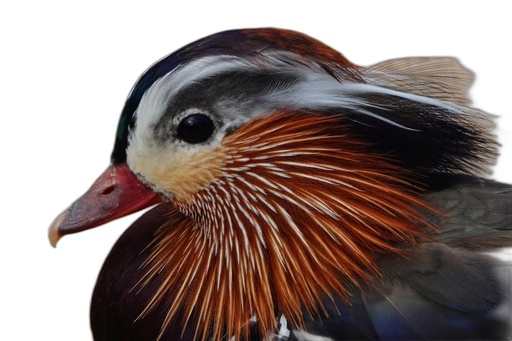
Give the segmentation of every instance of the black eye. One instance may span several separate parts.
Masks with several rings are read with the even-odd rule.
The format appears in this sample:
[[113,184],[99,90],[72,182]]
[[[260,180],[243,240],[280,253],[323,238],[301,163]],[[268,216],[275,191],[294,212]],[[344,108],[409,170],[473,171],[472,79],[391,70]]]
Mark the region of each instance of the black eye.
[[208,140],[212,135],[215,129],[214,123],[210,117],[204,114],[199,113],[195,113],[190,115],[183,118],[179,123],[177,130],[178,137],[184,141],[193,144],[204,142]]

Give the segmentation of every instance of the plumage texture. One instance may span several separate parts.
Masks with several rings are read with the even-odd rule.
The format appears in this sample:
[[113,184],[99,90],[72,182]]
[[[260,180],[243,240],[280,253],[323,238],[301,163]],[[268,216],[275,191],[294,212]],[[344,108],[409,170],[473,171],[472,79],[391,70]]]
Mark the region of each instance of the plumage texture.
[[[487,253],[512,244],[512,187],[480,178],[492,165],[497,154],[491,115],[470,107],[467,93],[474,75],[453,58],[405,58],[383,62],[367,68],[350,63],[343,55],[316,40],[296,32],[274,29],[224,31],[193,43],[160,60],[142,75],[129,95],[119,123],[112,159],[113,165],[127,165],[140,181],[162,196],[164,202],[141,217],[120,238],[106,260],[93,293],[91,323],[95,340],[313,340],[315,335],[337,340],[353,339],[388,340],[435,339],[502,339],[510,336],[510,269]],[[193,117],[209,123],[192,143],[182,135]]]
[[[348,287],[352,294],[349,305],[341,296],[334,295],[334,300],[324,299],[324,311],[314,319],[305,314],[305,327],[311,335],[326,335],[335,340],[503,340],[510,336],[510,318],[512,310],[510,303],[510,267],[494,258],[481,252],[510,243],[510,222],[512,218],[512,187],[491,181],[465,178],[427,196],[427,200],[444,212],[441,222],[436,219],[440,231],[431,233],[428,241],[408,250],[407,257],[397,254],[380,256],[377,264],[382,271],[380,278],[373,278],[362,290]],[[96,286],[92,301],[91,318],[96,340],[154,340],[159,333],[168,309],[175,303],[175,294],[166,295],[144,318],[138,318],[165,275],[161,272],[135,294],[134,288],[139,288],[139,276],[147,271],[142,265],[153,251],[145,246],[151,243],[160,226],[167,226],[170,213],[178,214],[173,206],[161,205],[143,216],[129,228],[116,244],[104,265]],[[180,312],[164,332],[162,340],[175,340],[183,330],[183,340],[193,340],[197,320],[191,320],[184,329],[182,322],[184,313]],[[255,336],[252,340],[261,340],[265,338],[254,331]],[[274,285],[287,286],[291,284],[279,282]],[[296,340],[293,333],[288,340]]]
[[[164,296],[175,293],[175,304],[169,312],[169,322],[180,307],[187,306],[187,319],[196,308],[200,324],[206,327],[199,335],[207,335],[211,315],[223,322],[214,326],[213,338],[218,338],[226,332],[222,329],[227,325],[229,335],[234,334],[251,315],[256,315],[262,326],[276,326],[275,311],[282,311],[294,324],[302,326],[301,305],[313,315],[323,295],[335,291],[347,299],[346,286],[358,286],[372,275],[378,273],[374,254],[404,251],[394,243],[401,242],[414,245],[416,237],[429,228],[417,209],[427,209],[426,204],[414,197],[412,193],[419,190],[406,181],[393,177],[400,169],[378,156],[367,152],[367,144],[355,142],[336,117],[294,112],[275,115],[267,118],[255,119],[226,138],[217,154],[224,160],[220,173],[206,188],[193,194],[193,198],[175,201],[178,210],[155,238],[153,253],[146,263],[150,269],[144,284],[161,271],[167,272],[157,293],[148,305],[148,310]],[[274,283],[291,283],[277,288]],[[225,306],[226,299],[234,308]]]

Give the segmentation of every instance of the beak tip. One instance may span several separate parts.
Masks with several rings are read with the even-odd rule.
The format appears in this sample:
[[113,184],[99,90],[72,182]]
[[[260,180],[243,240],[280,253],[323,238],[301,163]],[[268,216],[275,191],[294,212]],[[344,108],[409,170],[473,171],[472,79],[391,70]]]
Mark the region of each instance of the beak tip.
[[106,223],[110,221],[156,204],[161,202],[160,196],[149,187],[141,182],[137,177],[129,168],[127,164],[116,165],[112,163],[93,184],[90,189],[63,212],[59,214],[51,224],[48,231],[48,237],[51,245],[55,247],[60,239],[65,235],[80,232]]
[[58,242],[63,235],[60,230],[60,228],[66,219],[68,215],[68,210],[65,210],[65,211],[58,215],[52,223],[49,228],[48,235],[49,240],[52,247],[56,248]]

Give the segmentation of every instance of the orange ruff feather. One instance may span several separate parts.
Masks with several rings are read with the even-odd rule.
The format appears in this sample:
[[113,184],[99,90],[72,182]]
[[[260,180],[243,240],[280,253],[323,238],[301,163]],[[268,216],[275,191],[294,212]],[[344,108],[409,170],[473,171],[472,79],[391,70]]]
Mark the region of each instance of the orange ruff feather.
[[174,295],[174,304],[169,308],[162,332],[179,313],[184,317],[183,325],[192,321],[197,325],[196,338],[219,340],[227,335],[239,341],[249,330],[248,319],[255,315],[260,333],[264,335],[277,327],[276,315],[283,314],[296,326],[303,326],[302,307],[314,316],[322,311],[321,298],[332,297],[332,292],[347,299],[349,288],[359,287],[372,277],[379,276],[375,258],[378,253],[400,253],[415,243],[429,225],[419,211],[428,207],[418,196],[422,190],[407,180],[408,174],[384,157],[367,153],[368,144],[351,135],[339,116],[284,112],[255,119],[226,137],[216,153],[223,161],[216,178],[204,188],[185,201],[174,201],[175,209],[155,236],[151,256],[144,265],[146,273],[138,285],[145,286],[159,273],[163,279],[158,291],[142,313],[141,318],[167,295]]

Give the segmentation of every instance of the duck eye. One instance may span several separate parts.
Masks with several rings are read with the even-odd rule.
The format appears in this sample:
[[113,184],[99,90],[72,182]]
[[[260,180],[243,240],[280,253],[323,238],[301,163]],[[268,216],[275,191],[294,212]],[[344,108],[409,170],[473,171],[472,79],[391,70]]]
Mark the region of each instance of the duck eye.
[[194,113],[183,118],[179,123],[177,129],[177,133],[179,138],[188,143],[195,144],[207,141],[212,135],[215,129],[214,121],[208,116],[204,114],[198,113]]

